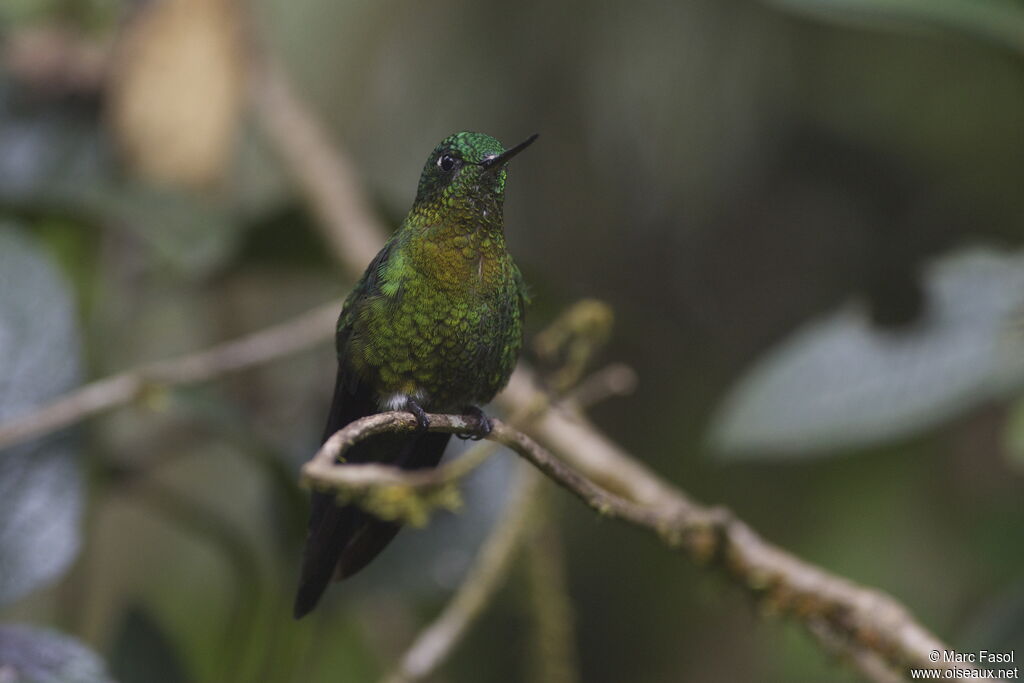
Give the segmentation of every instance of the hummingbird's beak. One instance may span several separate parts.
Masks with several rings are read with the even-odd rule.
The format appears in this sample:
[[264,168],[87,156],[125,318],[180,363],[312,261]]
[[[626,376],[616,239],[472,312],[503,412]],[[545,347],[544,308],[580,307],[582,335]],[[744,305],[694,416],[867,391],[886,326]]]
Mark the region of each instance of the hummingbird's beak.
[[521,143],[505,151],[498,155],[486,159],[479,164],[486,172],[500,169],[513,157],[522,151],[535,141],[539,136],[539,134],[534,134]]

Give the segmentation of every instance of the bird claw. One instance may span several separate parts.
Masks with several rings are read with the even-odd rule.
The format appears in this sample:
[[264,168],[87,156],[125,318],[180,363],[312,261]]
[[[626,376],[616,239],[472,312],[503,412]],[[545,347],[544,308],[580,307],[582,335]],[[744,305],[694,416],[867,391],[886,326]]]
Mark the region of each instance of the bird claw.
[[493,427],[491,420],[479,407],[471,406],[465,410],[465,414],[475,417],[477,421],[475,429],[469,433],[456,435],[459,439],[477,441],[481,440],[489,436],[492,431]]
[[415,417],[417,425],[417,431],[424,432],[428,430],[430,425],[430,421],[424,409],[414,400],[410,398],[406,402],[405,409]]

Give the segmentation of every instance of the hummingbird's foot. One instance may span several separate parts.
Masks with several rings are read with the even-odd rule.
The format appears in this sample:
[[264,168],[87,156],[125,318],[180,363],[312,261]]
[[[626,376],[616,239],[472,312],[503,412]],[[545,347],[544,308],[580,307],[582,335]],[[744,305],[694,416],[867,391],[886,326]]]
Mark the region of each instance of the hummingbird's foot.
[[471,433],[455,435],[460,439],[477,441],[485,438],[491,433],[493,426],[489,417],[477,406],[470,406],[465,409],[465,414],[475,417],[478,422],[475,428]]
[[422,432],[427,431],[430,425],[430,421],[424,409],[414,400],[414,399],[410,398],[406,400],[405,410],[410,413],[415,417],[417,424],[417,431]]

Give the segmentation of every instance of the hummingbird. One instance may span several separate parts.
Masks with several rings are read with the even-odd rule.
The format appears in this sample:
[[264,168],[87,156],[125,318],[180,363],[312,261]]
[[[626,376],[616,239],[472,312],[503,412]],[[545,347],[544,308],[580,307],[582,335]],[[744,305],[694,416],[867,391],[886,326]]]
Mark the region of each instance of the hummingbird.
[[[444,139],[427,158],[411,211],[372,261],[345,302],[336,327],[337,375],[323,440],[356,419],[387,410],[406,410],[416,416],[418,428],[414,433],[379,435],[357,443],[344,454],[344,464],[379,462],[411,470],[437,466],[451,435],[428,432],[427,412],[476,414],[480,428],[471,438],[484,438],[492,427],[481,409],[507,382],[518,359],[523,340],[522,319],[528,298],[522,277],[505,245],[503,204],[508,162],[536,140],[537,134],[508,149],[488,134],[461,131]],[[401,525],[377,517],[352,504],[338,505],[333,494],[314,491],[298,589],[294,604],[294,617],[301,618],[315,607],[330,580],[350,577],[371,562],[393,540]]]

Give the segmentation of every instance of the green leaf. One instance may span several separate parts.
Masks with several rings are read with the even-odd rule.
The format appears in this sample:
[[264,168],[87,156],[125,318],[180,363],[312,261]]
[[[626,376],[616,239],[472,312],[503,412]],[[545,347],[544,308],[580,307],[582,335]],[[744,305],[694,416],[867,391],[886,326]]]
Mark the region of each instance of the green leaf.
[[719,452],[732,455],[811,455],[865,446],[908,436],[934,426],[984,402],[1007,396],[1024,385],[1024,331],[1019,323],[1024,306],[1024,254],[1004,254],[974,249],[945,258],[931,266],[926,277],[927,308],[922,320],[903,332],[873,329],[864,310],[854,304],[806,326],[760,360],[727,397],[713,423],[711,441]]
[[75,639],[71,637],[52,630],[18,625],[0,625],[0,681],[14,683],[111,683],[112,679],[106,673],[104,664],[98,655]]
[[935,28],[959,32],[1024,54],[1024,5],[1013,0],[764,0],[769,4],[786,10],[809,15],[822,20],[843,23],[856,23],[872,27],[904,29],[911,28]]
[[[3,360],[3,372],[0,376],[0,423],[28,412],[43,402],[74,387],[79,381],[79,344],[72,301],[57,271],[38,246],[9,225],[0,224],[0,356]],[[0,451],[0,606],[17,599],[26,593],[59,577],[75,558],[80,544],[79,521],[83,500],[81,475],[71,437],[66,434],[56,434]]]

